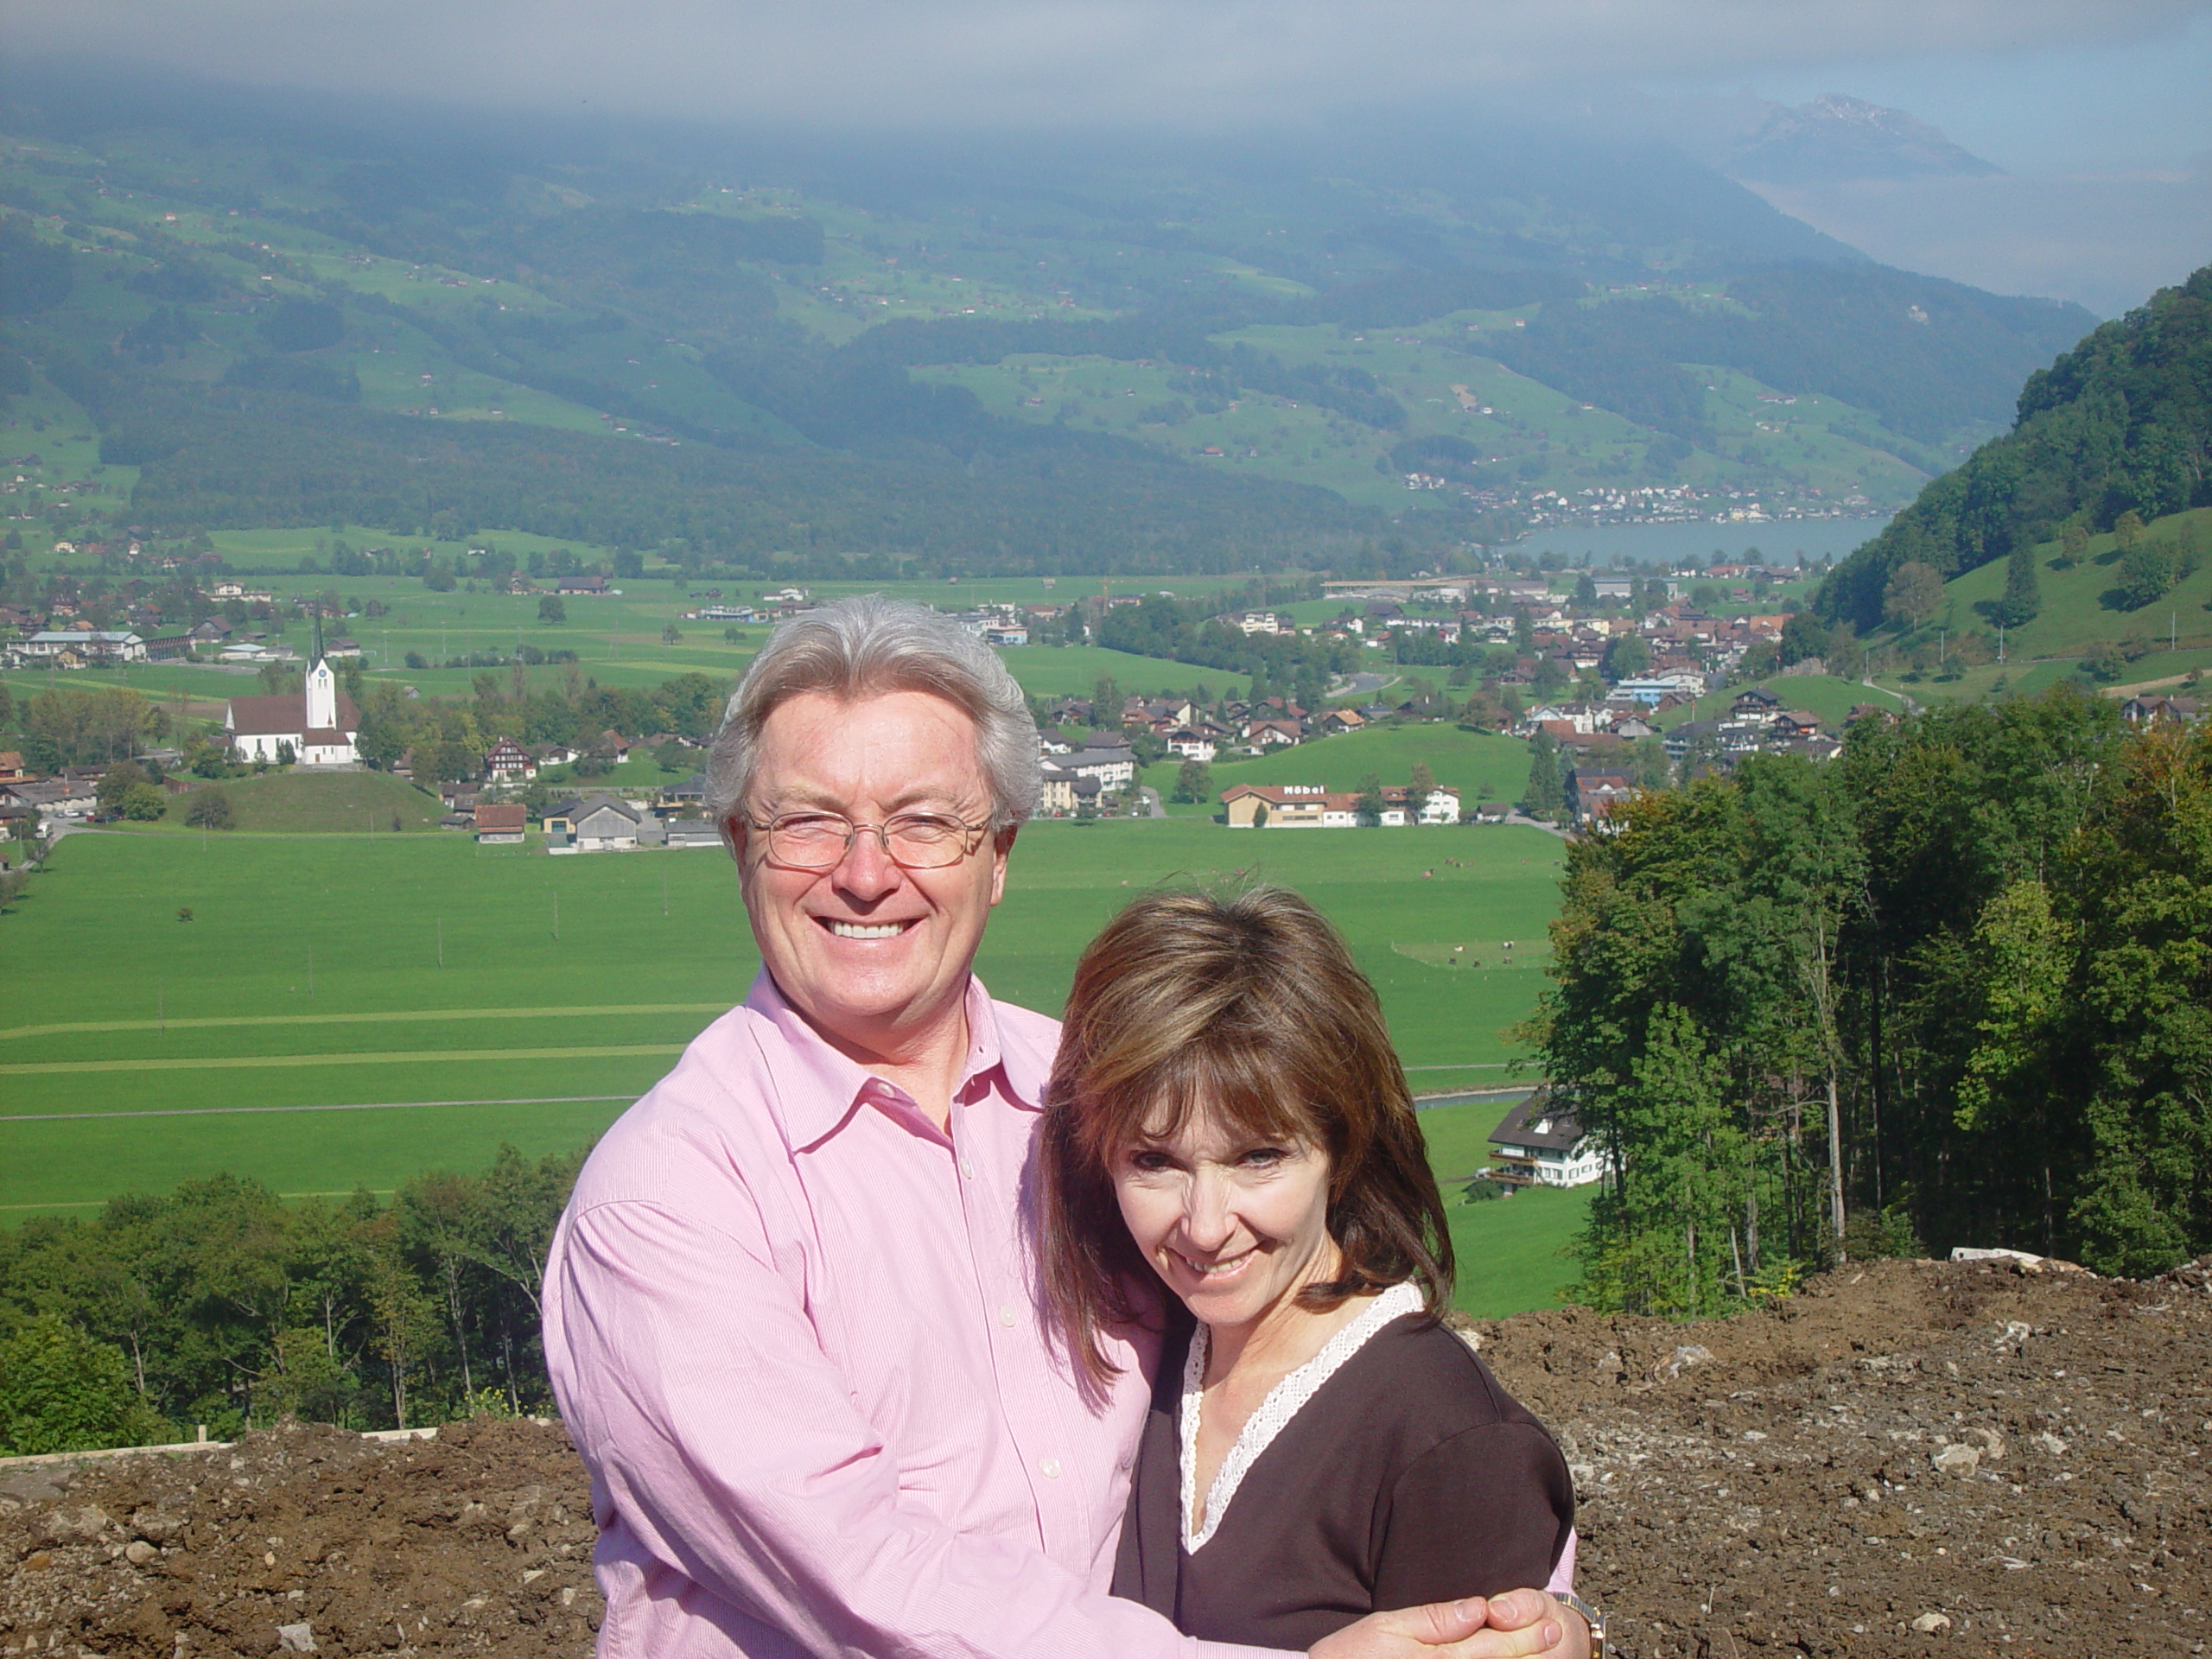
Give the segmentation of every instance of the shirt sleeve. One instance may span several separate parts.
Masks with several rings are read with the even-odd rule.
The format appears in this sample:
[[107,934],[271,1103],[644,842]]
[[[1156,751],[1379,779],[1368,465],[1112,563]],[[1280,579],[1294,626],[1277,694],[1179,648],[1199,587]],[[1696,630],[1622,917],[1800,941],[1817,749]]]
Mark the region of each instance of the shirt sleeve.
[[1471,1427],[1447,1439],[1408,1465],[1392,1488],[1375,1580],[1375,1606],[1394,1609],[1472,1594],[1489,1596],[1526,1586],[1559,1587],[1554,1576],[1573,1541],[1573,1487],[1564,1459],[1548,1433],[1533,1423],[1510,1421]]
[[901,1497],[895,1458],[855,1405],[847,1380],[821,1348],[790,1284],[772,1263],[765,1236],[747,1236],[743,1217],[714,1228],[659,1205],[630,1199],[591,1207],[569,1217],[549,1278],[548,1357],[566,1421],[609,1501],[650,1554],[743,1615],[778,1630],[810,1653],[885,1659],[1278,1659],[1266,1650],[1187,1639],[1152,1611],[1092,1590],[1032,1546],[952,1530]]

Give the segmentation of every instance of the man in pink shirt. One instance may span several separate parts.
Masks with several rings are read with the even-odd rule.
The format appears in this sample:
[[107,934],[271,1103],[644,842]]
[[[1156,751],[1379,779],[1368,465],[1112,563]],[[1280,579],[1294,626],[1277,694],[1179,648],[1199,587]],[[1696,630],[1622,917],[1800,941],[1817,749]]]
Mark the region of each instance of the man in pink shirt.
[[[1054,1020],[991,1000],[969,967],[1039,784],[1033,727],[1020,692],[988,648],[933,612],[874,599],[843,601],[779,629],[735,695],[710,757],[709,800],[733,849],[763,968],[745,1003],[710,1026],[594,1151],[555,1240],[545,1274],[545,1350],[561,1410],[591,1472],[607,1610],[598,1650],[624,1659],[793,1659],[801,1655],[1117,1659],[1258,1654],[1184,1637],[1150,1611],[1106,1594],[1154,1353],[1125,1344],[1120,1386],[1087,1399],[1041,1325],[1028,1241],[1030,1143],[1058,1033]],[[1584,1659],[1584,1623],[1533,1588],[1491,1601],[1374,1615],[1316,1647],[1323,1659]]]

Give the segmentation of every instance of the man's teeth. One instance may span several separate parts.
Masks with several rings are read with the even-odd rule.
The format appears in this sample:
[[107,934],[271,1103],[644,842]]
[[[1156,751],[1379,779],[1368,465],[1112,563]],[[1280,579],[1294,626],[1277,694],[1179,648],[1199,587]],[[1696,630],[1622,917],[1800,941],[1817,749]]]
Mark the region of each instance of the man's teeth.
[[830,931],[836,937],[855,939],[880,939],[896,938],[905,930],[902,924],[866,925],[830,919],[828,925]]

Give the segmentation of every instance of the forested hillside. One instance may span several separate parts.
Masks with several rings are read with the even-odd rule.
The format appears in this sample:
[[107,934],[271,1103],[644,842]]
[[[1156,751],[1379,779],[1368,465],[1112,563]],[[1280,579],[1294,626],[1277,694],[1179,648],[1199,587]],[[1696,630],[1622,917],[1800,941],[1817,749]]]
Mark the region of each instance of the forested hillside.
[[2027,377],[2012,431],[1980,448],[1965,465],[1936,480],[1877,538],[1837,568],[1815,599],[1820,615],[1870,631],[1884,620],[1885,588],[1899,569],[1919,563],[1945,580],[2053,540],[2113,530],[2132,513],[2136,525],[2212,501],[2212,269],[2206,267],[2122,319],[2102,325],[2050,366]]
[[823,573],[1219,569],[1250,563],[1422,568],[1510,533],[1545,499],[1634,488],[1763,495],[1786,512],[1866,512],[1902,499],[2003,422],[2012,387],[2088,325],[2077,307],[1999,297],[1873,265],[1676,153],[1560,133],[1414,130],[1287,135],[1207,144],[1068,143],[1009,155],[976,145],[829,144],[535,126],[528,133],[353,111],[323,121],[169,90],[87,86],[16,111],[0,151],[2,392],[51,386],[99,429],[107,474],[44,505],[50,524],[121,523],[168,535],[211,528],[372,523],[398,535],[518,529],[762,571],[794,562]]
[[1583,1246],[1583,1297],[1599,1306],[1688,1315],[1770,1295],[1835,1254],[1944,1253],[1955,1244],[2012,1246],[2127,1274],[2158,1272],[2212,1246],[2212,727],[2126,733],[2113,702],[2063,685],[2041,696],[1854,722],[1836,762],[1763,755],[1675,792],[1643,794],[1614,815],[1618,832],[1572,843],[1544,1011],[1535,1026],[1548,1077],[1619,1160]]

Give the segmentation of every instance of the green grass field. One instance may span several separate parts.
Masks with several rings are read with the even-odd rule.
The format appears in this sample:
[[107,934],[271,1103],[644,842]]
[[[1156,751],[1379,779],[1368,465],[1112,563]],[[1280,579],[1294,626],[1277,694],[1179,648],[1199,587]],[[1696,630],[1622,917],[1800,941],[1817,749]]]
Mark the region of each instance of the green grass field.
[[[1246,760],[1219,760],[1211,766],[1217,795],[1236,785],[1315,784],[1337,791],[1355,790],[1364,775],[1374,772],[1386,785],[1407,784],[1415,762],[1427,761],[1439,783],[1459,790],[1463,810],[1471,810],[1481,800],[1512,800],[1521,794],[1529,777],[1529,745],[1519,740],[1461,730],[1449,722],[1395,727],[1328,737]],[[1160,791],[1164,800],[1174,785],[1181,762],[1170,760],[1147,769],[1141,780]],[[1169,810],[1199,816],[1218,814],[1218,801],[1201,806],[1175,805]]]
[[1559,1305],[1560,1290],[1579,1275],[1580,1263],[1564,1253],[1584,1224],[1595,1187],[1572,1189],[1531,1188],[1508,1198],[1449,1207],[1447,1214],[1458,1263],[1454,1305],[1472,1317],[1489,1319]]
[[[613,1118],[717,1012],[741,999],[758,963],[728,860],[714,849],[550,859],[529,847],[484,848],[457,836],[226,834],[73,835],[0,924],[10,985],[0,1043],[0,1218],[93,1205],[114,1194],[229,1168],[289,1193],[390,1188],[425,1166],[480,1166],[505,1139],[531,1154],[575,1145]],[[1503,1080],[1510,1026],[1529,1014],[1542,982],[1538,950],[1505,967],[1500,942],[1539,943],[1554,906],[1560,842],[1525,829],[1243,836],[1198,821],[1035,824],[1024,834],[978,966],[995,995],[1033,1007],[1058,1008],[1081,946],[1120,903],[1154,881],[1274,880],[1299,887],[1338,920],[1376,986],[1417,1088],[1440,1090]],[[1449,967],[1458,944],[1483,968]]]

